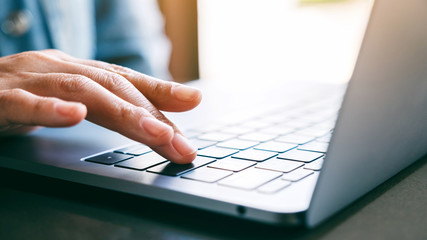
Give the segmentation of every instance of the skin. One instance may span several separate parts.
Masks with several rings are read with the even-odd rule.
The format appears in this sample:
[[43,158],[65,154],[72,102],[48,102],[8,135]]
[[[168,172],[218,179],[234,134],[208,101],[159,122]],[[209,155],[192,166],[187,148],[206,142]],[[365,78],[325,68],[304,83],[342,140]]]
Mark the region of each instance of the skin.
[[199,90],[176,83],[159,80],[127,68],[99,61],[81,59],[75,58],[57,50],[35,51],[25,52],[0,58],[0,136],[7,136],[27,133],[40,126],[53,127],[66,127],[76,125],[85,118],[90,121],[117,132],[129,138],[147,145],[161,155],[173,162],[182,164],[191,162],[196,156],[197,148],[191,145],[174,124],[163,115],[159,110],[177,112],[186,111],[194,108],[200,103],[202,96]]

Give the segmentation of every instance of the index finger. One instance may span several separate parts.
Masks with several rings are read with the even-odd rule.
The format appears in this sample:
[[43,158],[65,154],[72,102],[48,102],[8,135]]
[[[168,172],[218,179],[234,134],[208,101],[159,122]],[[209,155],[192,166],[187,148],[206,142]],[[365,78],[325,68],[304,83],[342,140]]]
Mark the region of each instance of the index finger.
[[80,75],[70,74],[42,74],[30,73],[34,81],[29,81],[23,88],[38,95],[47,96],[52,96],[71,101],[80,102],[87,106],[88,112],[87,119],[95,123],[122,134],[136,141],[144,143],[169,160],[178,163],[189,163],[195,158],[197,149],[190,144],[187,140],[174,131],[172,127],[162,122],[155,117],[143,107],[136,106],[118,97],[97,83],[86,77]]

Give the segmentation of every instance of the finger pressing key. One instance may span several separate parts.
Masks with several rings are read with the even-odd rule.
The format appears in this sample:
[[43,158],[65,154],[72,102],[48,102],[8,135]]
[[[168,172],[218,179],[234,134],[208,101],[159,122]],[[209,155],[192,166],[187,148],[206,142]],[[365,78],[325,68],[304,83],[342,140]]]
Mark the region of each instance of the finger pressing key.
[[38,83],[25,86],[35,93],[44,96],[54,96],[65,100],[81,102],[86,105],[88,110],[87,119],[95,123],[122,134],[134,140],[145,144],[169,160],[178,163],[186,163],[190,162],[195,158],[196,154],[195,148],[183,137],[174,131],[173,127],[161,121],[150,113],[146,108],[134,105],[126,101],[109,91],[99,84],[84,76],[71,74],[35,74],[34,77],[39,77]]

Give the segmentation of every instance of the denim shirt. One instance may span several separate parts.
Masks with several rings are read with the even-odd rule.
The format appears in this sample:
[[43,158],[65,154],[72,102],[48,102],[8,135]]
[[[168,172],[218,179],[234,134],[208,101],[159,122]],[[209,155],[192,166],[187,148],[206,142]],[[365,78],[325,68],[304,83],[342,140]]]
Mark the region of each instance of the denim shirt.
[[1,30],[0,35],[0,57],[26,51],[54,48],[79,58],[94,59],[126,66],[138,71],[161,78],[170,79],[168,70],[170,45],[163,31],[163,18],[158,8],[156,0],[1,0],[0,17]]

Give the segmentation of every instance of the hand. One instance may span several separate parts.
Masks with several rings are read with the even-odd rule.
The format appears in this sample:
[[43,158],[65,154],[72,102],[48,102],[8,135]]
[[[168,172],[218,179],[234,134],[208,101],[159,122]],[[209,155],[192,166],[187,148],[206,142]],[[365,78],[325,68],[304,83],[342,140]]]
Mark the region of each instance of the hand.
[[195,107],[201,102],[201,94],[199,90],[179,84],[156,79],[127,68],[98,61],[78,59],[56,50],[25,52],[0,58],[0,135],[7,135],[27,132],[37,126],[58,127],[72,126],[82,121],[85,117],[90,121],[117,132],[136,141],[144,143],[166,158],[176,163],[190,163],[196,156],[197,148],[191,145],[174,124],[169,121],[159,110],[170,111],[186,111]]

